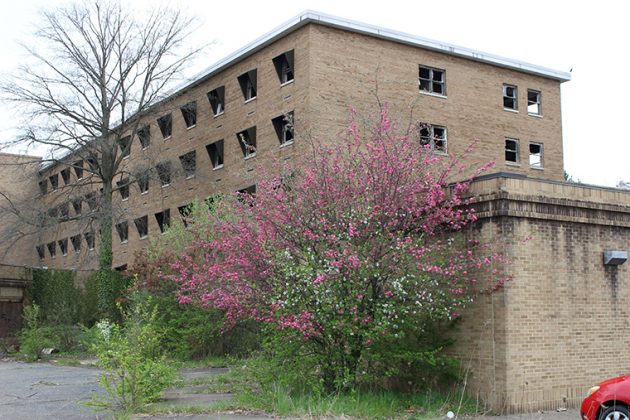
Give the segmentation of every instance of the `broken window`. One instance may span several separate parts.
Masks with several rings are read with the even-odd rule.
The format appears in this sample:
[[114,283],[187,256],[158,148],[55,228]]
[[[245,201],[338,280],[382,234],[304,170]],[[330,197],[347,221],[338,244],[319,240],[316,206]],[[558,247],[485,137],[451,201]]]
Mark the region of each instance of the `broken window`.
[[542,169],[543,167],[543,144],[537,143],[529,143],[529,161],[530,167]]
[[54,174],[49,177],[49,179],[51,187],[51,191],[55,192],[58,188],[58,174]]
[[77,160],[79,161],[74,162],[73,166],[77,180],[82,179],[83,177],[83,161],[81,160]]
[[131,136],[126,136],[124,137],[119,139],[118,142],[121,152],[121,154],[123,158],[127,158],[130,154],[131,144]]
[[191,101],[180,108],[181,112],[187,128],[193,128],[196,124],[197,115],[196,112],[197,110],[196,105],[196,101]]
[[256,152],[256,125],[247,129],[237,133],[237,138],[243,154],[245,159],[255,156]]
[[220,115],[224,113],[225,103],[225,87],[221,86],[207,93],[207,96],[212,108],[214,116]]
[[541,92],[533,90],[528,90],[528,114],[533,115],[541,115]]
[[43,195],[47,194],[47,189],[48,183],[46,179],[39,181],[39,188],[41,195]]
[[505,138],[505,158],[506,162],[510,162],[517,163],[519,162],[519,142],[517,139]]
[[119,181],[117,182],[117,186],[122,200],[126,200],[129,198],[130,190],[129,184],[129,180],[130,179],[126,178]]
[[156,165],[156,169],[161,183],[161,186],[164,187],[169,185],[171,181],[171,163],[168,161],[164,162],[163,162]]
[[293,112],[289,112],[289,113],[279,116],[273,119],[272,122],[276,132],[280,145],[284,145],[293,142],[294,137]]
[[168,114],[163,116],[157,119],[157,122],[162,135],[164,139],[171,137],[172,133],[172,114],[170,113]]
[[419,66],[419,90],[422,92],[426,92],[441,95],[446,95],[445,76],[445,70],[423,66]]
[[134,220],[134,223],[138,232],[140,239],[146,238],[148,235],[148,215],[147,217],[146,215],[141,217]]
[[93,231],[89,231],[84,234],[85,240],[86,238],[86,242],[88,249],[89,250],[93,250],[95,247],[95,235]]
[[81,249],[81,235],[75,235],[70,238],[73,248],[76,253],[79,253]]
[[119,236],[121,243],[127,243],[128,241],[128,221],[124,221],[117,224],[116,225],[116,230]]
[[149,189],[149,174],[147,170],[136,175],[136,178],[140,192],[143,194],[147,193]]
[[188,227],[189,224],[192,220],[192,203],[183,206],[179,206],[178,208],[179,214],[180,212],[181,219],[185,227]]
[[150,144],[150,129],[149,125],[146,125],[137,130],[137,135],[142,148],[142,149],[146,149]]
[[238,81],[242,91],[245,101],[251,100],[257,97],[257,69],[253,69],[243,74],[238,77]]
[[294,51],[292,50],[273,58],[273,62],[278,76],[281,84],[287,83],[294,80]]
[[518,110],[518,91],[516,86],[505,84],[503,84],[503,103],[504,109],[511,110]]
[[427,149],[436,151],[437,152],[447,153],[447,132],[445,127],[427,124],[420,124],[420,144]]
[[63,220],[67,220],[69,217],[69,203],[67,202],[63,203],[61,203],[58,208],[59,208],[60,219]]
[[96,209],[97,205],[97,197],[95,192],[90,192],[85,195],[85,200],[88,204],[90,210],[92,211]]
[[195,176],[196,169],[196,151],[193,150],[179,157],[180,162],[187,179]]
[[67,238],[63,238],[65,239],[58,240],[59,247],[61,252],[63,256],[67,256],[68,244],[68,240]]
[[224,158],[223,159],[224,141],[220,140],[206,146],[207,151],[211,161],[213,169],[217,169],[223,166]]
[[170,209],[167,209],[163,211],[155,214],[155,217],[160,229],[161,233],[165,233],[167,228],[170,227]]
[[36,246],[36,249],[39,259],[42,260],[45,258],[45,246],[42,244]]
[[56,255],[56,244],[54,241],[48,243],[47,246],[50,257],[54,258]]
[[71,169],[69,167],[62,170],[61,171],[61,176],[64,182],[64,185],[68,185],[70,182],[70,173]]

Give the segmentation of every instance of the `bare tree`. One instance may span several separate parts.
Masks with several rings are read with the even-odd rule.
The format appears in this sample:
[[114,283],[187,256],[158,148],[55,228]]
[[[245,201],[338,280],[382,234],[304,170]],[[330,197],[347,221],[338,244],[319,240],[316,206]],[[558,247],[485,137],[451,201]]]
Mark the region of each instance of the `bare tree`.
[[124,158],[137,134],[140,118],[150,112],[152,106],[165,98],[167,90],[184,67],[200,49],[189,49],[186,39],[191,32],[192,20],[183,16],[179,11],[163,8],[155,9],[146,15],[139,16],[124,9],[120,3],[92,0],[88,3],[78,3],[65,8],[43,13],[42,26],[36,31],[36,45],[22,45],[33,62],[20,67],[17,75],[3,82],[2,89],[5,99],[16,105],[24,119],[19,136],[12,140],[12,144],[21,144],[45,152],[44,164],[54,165],[61,162],[68,167],[85,172],[81,184],[84,189],[90,184],[93,191],[99,192],[96,207],[91,215],[100,231],[99,266],[100,271],[109,271],[112,267],[113,192],[117,189],[116,178],[122,178],[127,170]]

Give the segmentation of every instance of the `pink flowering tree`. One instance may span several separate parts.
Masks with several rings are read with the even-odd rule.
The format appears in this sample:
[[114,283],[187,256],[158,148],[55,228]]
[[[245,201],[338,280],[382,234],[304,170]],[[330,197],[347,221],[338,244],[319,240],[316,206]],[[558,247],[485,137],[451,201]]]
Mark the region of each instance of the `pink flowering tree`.
[[[468,226],[476,219],[465,198],[470,181],[453,182],[471,171],[457,160],[436,154],[429,145],[422,146],[415,128],[402,135],[384,111],[374,121],[361,124],[353,113],[346,135],[332,146],[313,144],[313,153],[293,167],[276,165],[277,173],[266,173],[258,183],[256,196],[241,196],[223,205],[214,215],[212,239],[197,241],[172,264],[174,275],[168,276],[179,284],[179,302],[223,309],[229,325],[251,319],[266,324],[279,343],[290,344],[293,360],[309,362],[300,373],[315,376],[327,391],[347,390],[377,375],[400,374],[400,362],[411,365],[415,360],[434,361],[439,346],[428,349],[422,343],[435,326],[453,320],[478,292],[495,290],[504,280],[499,276],[502,258],[474,239]],[[481,166],[473,174],[487,169]]]

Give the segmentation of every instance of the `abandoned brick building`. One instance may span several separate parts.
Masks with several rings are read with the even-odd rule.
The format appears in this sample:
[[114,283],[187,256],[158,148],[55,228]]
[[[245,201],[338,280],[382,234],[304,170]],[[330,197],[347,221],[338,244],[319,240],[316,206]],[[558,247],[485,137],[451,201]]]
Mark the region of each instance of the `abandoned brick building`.
[[[479,235],[500,240],[511,263],[505,270],[514,278],[503,291],[483,298],[464,318],[455,351],[470,368],[469,390],[497,409],[518,410],[555,407],[576,403],[595,380],[629,370],[630,356],[623,349],[630,341],[628,318],[621,304],[629,295],[626,266],[603,265],[602,254],[605,250],[624,250],[630,236],[630,194],[621,191],[564,183],[560,96],[560,85],[571,78],[567,73],[313,12],[305,12],[222,60],[143,117],[141,127],[131,144],[120,144],[127,154],[128,178],[117,180],[116,204],[122,216],[113,222],[114,266],[122,268],[131,263],[135,251],[144,247],[151,236],[160,234],[195,199],[203,200],[225,191],[255,191],[257,164],[276,159],[290,159],[309,150],[308,137],[334,142],[347,123],[350,107],[374,111],[377,99],[390,104],[393,115],[413,115],[414,120],[429,124],[420,135],[437,154],[461,155],[474,139],[477,143],[469,162],[495,162],[493,172],[473,185],[480,217]],[[94,230],[63,221],[20,244],[24,251],[7,255],[0,262],[16,265],[85,269],[95,267],[99,236]],[[33,172],[31,188],[37,189],[36,201],[60,218],[89,210],[94,191],[68,198],[67,191],[85,175],[74,160],[71,167],[58,163]]]

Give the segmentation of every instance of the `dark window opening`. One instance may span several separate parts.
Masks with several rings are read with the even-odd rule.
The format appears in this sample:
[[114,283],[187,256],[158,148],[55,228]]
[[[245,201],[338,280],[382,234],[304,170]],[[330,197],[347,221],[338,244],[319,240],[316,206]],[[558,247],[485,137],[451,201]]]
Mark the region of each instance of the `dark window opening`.
[[181,107],[180,109],[187,128],[193,128],[196,124],[197,114],[196,101],[192,101]]
[[224,140],[220,140],[206,146],[207,152],[210,158],[212,165],[213,169],[216,169],[222,167],[224,162]]
[[93,231],[89,231],[91,232],[86,232],[84,235],[88,249],[89,250],[93,250],[95,247],[95,235]]
[[77,179],[82,179],[83,177],[83,161],[81,160],[79,160],[75,162],[74,163],[73,165],[75,173]]
[[208,92],[207,96],[212,108],[214,116],[220,115],[224,113],[225,105],[225,87],[221,86],[209,92]]
[[245,159],[255,156],[256,152],[256,126],[247,129],[238,133],[237,134],[237,138],[242,151],[243,155]]
[[155,214],[155,217],[160,229],[161,233],[165,233],[168,227],[170,227],[170,209],[167,209],[163,211]]
[[447,153],[447,136],[445,127],[437,126],[426,124],[421,124],[420,129],[420,144],[424,147],[430,150],[433,150],[438,152]]
[[510,162],[519,163],[519,141],[516,139],[505,139],[505,161]]
[[256,192],[256,185],[251,185],[251,186],[241,189],[237,191],[240,194],[253,196]]
[[68,246],[68,240],[67,238],[63,238],[65,239],[58,240],[59,247],[61,252],[63,256],[67,256]]
[[119,236],[121,243],[126,243],[128,240],[128,221],[124,221],[117,224],[116,225],[116,230]]
[[69,203],[67,202],[60,204],[58,208],[59,208],[59,213],[61,221],[62,220],[68,220],[69,216]]
[[86,160],[91,171],[93,172],[97,172],[98,170],[98,162],[95,156],[89,156]]
[[431,67],[419,66],[419,87],[420,91],[442,95],[446,95],[445,76],[445,70],[432,68]]
[[56,255],[56,244],[54,241],[47,244],[47,247],[50,257],[54,258]]
[[541,92],[533,90],[528,90],[528,114],[533,115],[541,115]]
[[123,158],[127,158],[130,154],[131,148],[131,136],[126,136],[122,138],[118,140],[118,142],[121,152]]
[[146,149],[150,144],[150,129],[149,125],[146,125],[137,130],[137,135],[142,148],[142,149]]
[[272,120],[272,122],[274,127],[279,141],[281,145],[287,144],[293,142],[294,136],[293,111],[288,113],[277,117]]
[[119,181],[117,182],[117,186],[122,200],[126,200],[129,198],[130,192],[129,180],[130,179],[126,178]]
[[192,203],[183,206],[179,206],[178,208],[179,214],[180,212],[181,219],[185,227],[188,227],[189,223],[193,222],[192,221]]
[[146,238],[148,235],[148,215],[147,217],[146,215],[141,217],[134,220],[134,223],[138,232],[139,237],[142,239],[142,238]]
[[35,246],[39,259],[42,260],[45,258],[45,246],[42,244]]
[[238,81],[242,91],[245,101],[247,101],[256,98],[257,94],[257,69],[253,69],[243,74],[238,77]]
[[76,253],[79,253],[81,249],[81,235],[75,235],[70,238],[73,248]]
[[74,198],[71,202],[75,215],[80,215],[82,212],[82,198]]
[[171,137],[172,133],[172,114],[168,114],[163,116],[157,119],[157,122],[162,135],[164,139]]
[[221,198],[221,194],[215,194],[205,199],[204,202],[208,211],[212,212],[217,204],[220,202]]
[[136,178],[138,185],[141,194],[147,193],[149,189],[149,175],[148,170],[137,175],[136,174]]
[[194,176],[196,171],[196,151],[192,151],[187,153],[179,157],[180,162],[183,170],[186,176],[186,178],[190,178]]
[[97,197],[95,192],[90,192],[85,195],[85,200],[87,203],[90,210],[93,211],[96,209],[98,203],[97,202]]
[[128,266],[127,264],[123,264],[114,268],[114,270],[119,272],[123,272],[127,270]]
[[163,162],[156,165],[156,169],[161,183],[161,186],[164,187],[170,185],[171,181],[171,163],[169,162]]
[[58,174],[55,174],[51,176],[50,175],[49,179],[51,187],[51,191],[56,191],[58,188]]
[[290,81],[294,80],[294,51],[292,50],[282,54],[278,56],[273,59],[274,66],[281,84],[287,83]]
[[68,185],[70,182],[70,176],[71,170],[70,168],[66,168],[60,171],[61,175],[61,176],[64,182],[64,185]]
[[516,86],[504,84],[503,87],[503,101],[504,109],[514,110],[518,110],[518,90]]
[[539,168],[539,169],[543,168],[543,145],[539,143],[530,143],[529,148],[529,161],[530,167],[535,168]]
[[47,194],[48,190],[47,192],[48,181],[44,179],[44,180],[39,181],[39,186],[40,194],[43,195]]
[[58,217],[59,208],[56,205],[55,207],[49,208],[47,213],[50,218],[55,219]]

